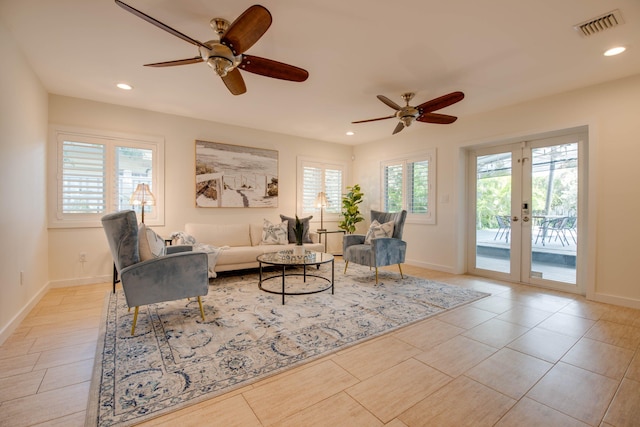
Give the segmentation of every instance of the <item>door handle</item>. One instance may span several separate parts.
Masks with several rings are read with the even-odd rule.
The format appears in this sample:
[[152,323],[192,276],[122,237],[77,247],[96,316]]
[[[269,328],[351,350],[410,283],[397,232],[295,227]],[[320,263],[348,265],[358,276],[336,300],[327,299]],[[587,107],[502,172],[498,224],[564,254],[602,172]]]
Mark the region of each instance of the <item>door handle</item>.
[[513,216],[512,218],[512,222],[516,222],[520,219],[516,216]]
[[529,217],[527,216],[525,216],[522,218],[523,222],[527,222],[529,221]]

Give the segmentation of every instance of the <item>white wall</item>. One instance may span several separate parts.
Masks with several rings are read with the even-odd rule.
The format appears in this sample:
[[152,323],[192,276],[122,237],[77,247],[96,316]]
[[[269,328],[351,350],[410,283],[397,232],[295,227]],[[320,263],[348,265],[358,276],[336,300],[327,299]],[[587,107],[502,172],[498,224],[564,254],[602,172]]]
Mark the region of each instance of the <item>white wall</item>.
[[375,143],[355,147],[354,182],[362,184],[369,205],[380,207],[380,179],[369,172],[378,169],[381,160],[419,151],[427,147],[437,147],[437,182],[438,204],[436,225],[406,224],[404,236],[408,242],[407,262],[453,272],[465,272],[465,184],[464,148],[479,144],[501,141],[581,126],[588,126],[590,150],[589,181],[590,250],[595,264],[591,266],[590,286],[587,290],[589,298],[640,308],[640,287],[634,265],[639,260],[640,223],[633,218],[640,210],[640,195],[637,186],[640,181],[640,168],[636,162],[640,157],[640,75],[469,117],[462,117],[454,124],[445,126],[417,124],[399,134]]
[[[380,208],[379,161],[435,146],[438,151],[438,196],[437,225],[406,225],[405,235],[409,245],[407,262],[446,271],[463,272],[465,268],[465,170],[462,151],[469,146],[585,125],[589,127],[590,149],[590,211],[589,250],[593,251],[592,286],[587,292],[591,298],[640,308],[640,289],[633,266],[639,257],[640,225],[633,219],[640,207],[637,186],[640,174],[636,161],[640,156],[638,105],[640,97],[640,75],[471,117],[463,117],[452,126],[418,125],[378,142],[355,147],[330,144],[203,121],[54,95],[49,96],[13,41],[12,37],[0,21],[0,56],[4,61],[0,76],[0,198],[4,203],[0,221],[4,244],[0,252],[0,344],[51,282],[55,285],[88,283],[108,279],[111,273],[111,261],[101,228],[69,229],[46,229],[46,178],[48,123],[119,132],[160,136],[165,139],[166,158],[165,192],[166,208],[165,227],[156,227],[162,235],[181,228],[186,221],[233,223],[276,219],[279,213],[295,213],[296,156],[310,156],[353,163],[353,173],[345,181],[362,184],[366,197],[363,209]],[[193,198],[195,149],[196,139],[276,149],[280,156],[280,206],[275,209],[196,209]],[[88,262],[83,265],[77,261],[80,250],[88,254]],[[20,272],[24,272],[24,281],[20,285]]]
[[[218,123],[130,108],[73,98],[51,95],[49,99],[49,124],[62,125],[140,135],[161,136],[165,141],[165,194],[158,197],[165,197],[165,227],[153,227],[160,235],[167,236],[174,231],[183,230],[186,222],[222,223],[229,224],[252,222],[260,223],[265,218],[273,221],[278,220],[280,213],[290,216],[296,214],[296,156],[303,156],[336,161],[351,161],[352,147],[225,125]],[[277,150],[279,154],[279,206],[275,208],[195,208],[195,143],[196,139]],[[111,260],[102,228],[84,228],[80,229],[49,229],[50,279],[53,285],[83,284],[110,277],[112,270]],[[78,261],[80,251],[86,252],[88,262],[83,264]],[[319,228],[319,214],[316,223],[312,228]]]
[[[5,26],[0,21],[0,56],[3,62],[0,78],[0,197],[3,207],[0,214],[0,227],[2,238],[0,253],[0,344],[11,333],[11,329],[29,310],[33,302],[37,301],[39,294],[46,288],[48,277],[45,174],[47,126],[47,93],[19,50]],[[23,284],[20,283],[20,272],[23,272]]]

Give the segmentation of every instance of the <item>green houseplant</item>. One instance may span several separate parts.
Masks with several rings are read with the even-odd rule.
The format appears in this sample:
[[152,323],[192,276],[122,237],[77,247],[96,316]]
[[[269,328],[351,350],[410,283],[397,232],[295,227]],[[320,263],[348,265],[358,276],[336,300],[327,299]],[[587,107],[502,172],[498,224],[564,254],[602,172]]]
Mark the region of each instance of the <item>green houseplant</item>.
[[295,221],[293,229],[294,234],[296,243],[293,249],[293,255],[298,256],[303,256],[305,252],[303,244],[304,229],[304,225],[302,221],[301,222],[297,215],[295,217]]
[[356,230],[356,224],[364,220],[364,219],[359,210],[359,205],[363,200],[363,194],[359,185],[357,184],[351,187],[347,187],[348,192],[342,196],[342,209],[341,213],[344,219],[339,223],[338,227],[344,230],[349,234],[353,234]]
[[300,245],[299,246],[303,245],[304,226],[302,222],[299,219],[297,215],[295,217],[295,222],[293,230],[295,235],[296,245]]

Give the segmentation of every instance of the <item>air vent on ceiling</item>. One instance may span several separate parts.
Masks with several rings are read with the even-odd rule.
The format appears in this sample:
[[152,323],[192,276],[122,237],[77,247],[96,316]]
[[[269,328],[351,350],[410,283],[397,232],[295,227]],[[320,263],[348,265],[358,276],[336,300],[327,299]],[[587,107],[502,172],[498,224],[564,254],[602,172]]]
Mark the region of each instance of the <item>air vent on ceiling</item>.
[[590,36],[615,27],[624,23],[621,14],[619,10],[612,11],[579,24],[577,24],[573,27],[583,36]]

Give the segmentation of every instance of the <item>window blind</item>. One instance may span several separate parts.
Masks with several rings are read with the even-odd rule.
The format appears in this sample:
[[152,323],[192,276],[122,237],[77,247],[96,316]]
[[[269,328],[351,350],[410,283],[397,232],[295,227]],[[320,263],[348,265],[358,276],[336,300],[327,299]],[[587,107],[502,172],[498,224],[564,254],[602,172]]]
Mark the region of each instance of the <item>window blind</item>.
[[105,188],[106,154],[106,147],[102,144],[68,141],[63,141],[62,148],[62,164],[61,171],[62,175],[61,186],[59,193],[59,200],[62,213],[100,214],[106,212],[106,192]]
[[396,164],[394,165],[388,165],[384,167],[384,201],[385,211],[394,212],[399,211],[403,209],[403,164]]
[[428,177],[429,163],[428,159],[423,161],[407,163],[408,175],[411,177],[407,183],[408,191],[408,212],[418,214],[425,214],[428,210]]

